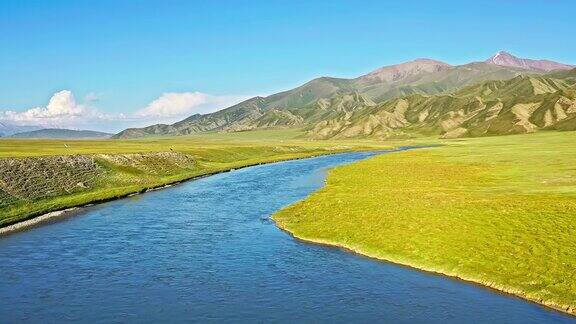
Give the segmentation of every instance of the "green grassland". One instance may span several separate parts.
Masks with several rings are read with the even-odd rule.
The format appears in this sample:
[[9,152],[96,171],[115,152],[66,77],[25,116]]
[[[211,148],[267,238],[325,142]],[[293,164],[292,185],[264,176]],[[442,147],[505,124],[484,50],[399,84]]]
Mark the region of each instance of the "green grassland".
[[152,137],[134,140],[54,140],[0,139],[0,227],[51,211],[116,198],[200,176],[256,164],[349,151],[381,149],[403,145],[445,144],[444,146],[387,154],[331,171],[325,188],[274,216],[279,226],[306,240],[341,246],[369,256],[470,280],[572,313],[576,312],[576,170],[572,162],[576,159],[576,132],[545,132],[523,135],[445,140],[422,138],[385,142],[369,139],[313,141],[303,136],[303,130],[274,130],[203,134],[173,137]]
[[302,132],[295,130],[271,130],[228,134],[211,134],[131,140],[53,140],[7,139],[0,140],[0,226],[6,226],[48,212],[105,200],[113,199],[191,178],[256,164],[355,150],[370,150],[389,147],[385,144],[368,141],[343,142],[311,141],[300,138]]
[[446,146],[387,154],[331,170],[325,187],[305,200],[283,210],[273,217],[279,226],[301,239],[343,247],[373,257],[473,281],[571,313],[576,314],[576,141],[576,132],[544,132],[535,134],[455,140],[445,142]]
[[313,143],[304,139],[298,139],[303,135],[302,131],[295,129],[282,129],[278,130],[266,130],[247,132],[225,133],[204,133],[187,136],[179,136],[151,137],[143,139],[129,140],[111,140],[107,139],[95,140],[51,139],[0,139],[0,157],[13,157],[59,155],[88,154],[129,153],[140,153],[166,151],[173,150],[186,153],[195,153],[200,147],[215,150],[241,146],[243,147],[268,146],[284,143],[311,147],[330,146],[334,144],[323,145],[322,142]]

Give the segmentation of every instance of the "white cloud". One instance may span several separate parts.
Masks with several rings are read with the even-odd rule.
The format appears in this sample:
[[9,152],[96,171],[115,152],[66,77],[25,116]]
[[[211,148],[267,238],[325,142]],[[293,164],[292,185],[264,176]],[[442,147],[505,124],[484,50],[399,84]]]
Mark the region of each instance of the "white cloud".
[[71,91],[67,90],[63,90],[54,94],[46,107],[42,107],[32,108],[22,112],[8,111],[0,112],[0,119],[16,125],[36,125],[48,127],[55,127],[66,126],[72,124],[76,121],[89,115],[94,115],[95,112],[88,109],[84,106],[77,103]]
[[165,93],[151,102],[145,107],[130,114],[108,114],[90,106],[99,100],[98,96],[92,92],[85,96],[83,103],[78,103],[70,90],[63,90],[56,93],[51,97],[47,106],[33,108],[23,111],[0,111],[0,122],[21,126],[30,125],[52,128],[81,128],[98,129],[110,131],[116,131],[128,127],[139,127],[161,122],[168,123],[175,122],[194,113],[209,113],[232,105],[248,98],[244,96],[215,96],[199,92]]
[[187,92],[183,93],[165,93],[153,101],[145,108],[137,112],[136,116],[149,117],[170,117],[182,115],[190,112],[197,107],[206,104],[209,100],[209,96],[206,94],[198,92]]
[[195,113],[205,113],[229,106],[248,98],[246,97],[224,96],[214,96],[199,92],[185,92],[179,93],[172,92],[165,93],[153,101],[147,106],[136,113],[136,116],[145,117],[155,117],[160,118],[181,117]]

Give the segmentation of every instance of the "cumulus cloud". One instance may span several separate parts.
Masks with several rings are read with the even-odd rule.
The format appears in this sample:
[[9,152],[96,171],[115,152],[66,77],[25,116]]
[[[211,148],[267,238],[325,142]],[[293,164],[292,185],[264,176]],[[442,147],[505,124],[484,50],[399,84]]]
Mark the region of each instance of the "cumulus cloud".
[[85,128],[111,130],[115,131],[127,127],[138,127],[160,122],[173,122],[195,113],[207,113],[230,106],[248,98],[244,96],[216,96],[198,92],[173,92],[165,93],[134,113],[109,114],[92,107],[92,104],[99,101],[98,95],[91,93],[87,94],[81,104],[77,102],[72,92],[68,90],[63,90],[56,93],[51,97],[47,106],[33,108],[23,111],[0,111],[0,122],[21,126],[30,125],[52,128]]
[[165,93],[145,107],[137,112],[135,116],[146,117],[157,117],[161,118],[180,117],[194,113],[205,113],[213,111],[220,108],[224,108],[247,98],[246,97],[224,96],[214,96],[199,92],[185,92],[179,93],[172,92]]
[[187,92],[183,93],[165,93],[153,101],[142,110],[138,111],[136,115],[144,117],[167,117],[178,116],[190,112],[195,108],[206,104],[209,100],[209,96],[206,94],[198,92]]
[[77,103],[74,96],[70,90],[63,90],[56,93],[51,97],[47,106],[32,108],[22,112],[12,111],[8,111],[0,112],[0,119],[16,125],[36,125],[48,127],[53,127],[66,126],[72,124],[79,119],[89,116],[93,116],[97,115],[97,111],[92,111],[86,107]]

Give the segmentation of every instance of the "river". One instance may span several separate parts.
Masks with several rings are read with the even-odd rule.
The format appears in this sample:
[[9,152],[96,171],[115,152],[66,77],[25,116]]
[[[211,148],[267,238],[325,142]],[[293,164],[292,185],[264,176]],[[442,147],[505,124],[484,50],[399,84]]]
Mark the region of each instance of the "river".
[[382,321],[406,323],[453,323],[476,322],[511,323],[574,322],[574,318],[523,300],[464,282],[366,258],[337,249],[299,242],[276,227],[270,216],[281,208],[302,199],[323,185],[327,169],[367,157],[372,153],[350,153],[250,167],[200,179],[169,188],[87,208],[78,215],[15,234],[0,238],[0,323],[125,322],[342,322],[367,322]]

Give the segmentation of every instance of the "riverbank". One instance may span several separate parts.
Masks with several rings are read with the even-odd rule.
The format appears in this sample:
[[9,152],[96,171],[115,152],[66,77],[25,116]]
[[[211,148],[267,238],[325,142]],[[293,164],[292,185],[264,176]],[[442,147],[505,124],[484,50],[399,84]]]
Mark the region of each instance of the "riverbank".
[[[126,153],[79,155],[58,155],[5,158],[0,159],[3,169],[0,173],[0,235],[22,230],[57,217],[63,217],[70,208],[95,204],[122,198],[210,175],[255,165],[346,152],[388,148],[382,145],[367,146],[361,145],[352,146],[321,143],[316,145],[279,141],[257,145],[253,143],[218,143],[205,142],[202,146],[189,143],[184,152],[171,151],[167,152]],[[82,145],[90,145],[94,143],[84,141]],[[115,141],[108,141],[109,145],[114,145]]]
[[481,281],[475,279],[462,276],[458,274],[451,274],[440,271],[433,270],[418,264],[412,264],[379,256],[373,255],[366,251],[338,242],[307,238],[299,236],[287,228],[276,222],[277,226],[282,230],[297,240],[306,243],[341,249],[347,252],[379,261],[388,263],[413,269],[427,273],[443,276],[462,281],[478,285],[482,287],[490,289],[497,292],[521,298],[525,300],[569,315],[576,316],[576,311],[573,306],[565,305],[560,305],[553,303],[548,303],[545,301],[527,296],[524,292],[497,285],[493,282]]
[[[79,215],[25,232],[0,238],[0,299],[0,311],[5,322],[59,322],[79,319],[90,322],[109,322],[121,317],[125,322],[160,321],[168,317],[185,321],[190,318],[207,321],[234,322],[247,318],[260,322],[281,322],[287,319],[302,322],[326,321],[339,322],[375,322],[383,318],[398,322],[416,322],[571,323],[571,318],[516,298],[511,298],[474,286],[400,267],[390,266],[332,249],[319,248],[298,242],[283,233],[268,219],[274,212],[307,196],[322,187],[328,169],[367,158],[374,153],[346,153],[248,168],[192,181],[163,190],[84,209]],[[176,301],[176,307],[165,308],[168,301]]]
[[50,212],[33,218],[12,224],[4,227],[0,227],[0,237],[3,236],[22,231],[53,220],[70,216],[74,213],[80,211],[80,207],[74,207],[68,209]]
[[312,155],[293,156],[279,157],[275,159],[265,160],[244,165],[240,164],[233,168],[224,169],[215,171],[208,172],[182,179],[172,182],[162,183],[156,186],[146,188],[142,188],[136,191],[127,191],[121,194],[116,194],[110,197],[99,198],[95,200],[87,200],[74,206],[65,209],[48,212],[44,214],[34,215],[34,214],[25,216],[21,219],[9,224],[5,226],[0,226],[0,237],[6,235],[26,230],[54,220],[60,218],[68,217],[72,215],[81,212],[83,208],[111,201],[146,193],[147,192],[159,190],[177,185],[184,182],[191,181],[217,174],[258,165],[310,158],[326,155],[344,153],[348,151],[342,151],[340,152],[327,152],[322,154]]
[[476,283],[511,294],[576,316],[576,276],[573,271],[576,267],[576,173],[571,163],[576,158],[575,133],[545,133],[540,134],[454,141],[450,146],[380,156],[332,170],[329,175],[326,186],[306,199],[274,215],[274,219],[280,228],[305,241],[341,247],[367,256]]
[[[83,208],[115,200],[133,196],[170,187],[181,183],[221,173],[233,171],[233,170],[258,165],[298,159],[311,158],[318,155],[312,155],[310,156],[306,156],[294,158],[286,158],[286,160],[280,159],[267,162],[263,161],[255,164],[241,165],[235,168],[221,170],[203,174],[189,178],[184,178],[178,181],[161,184],[160,185],[148,188],[143,188],[137,191],[127,191],[126,193],[108,198],[104,198],[96,200],[89,200],[85,203],[61,210],[53,211],[38,215],[28,215],[25,219],[17,221],[8,225],[0,227],[0,236],[7,235],[25,230],[56,219],[67,217],[80,212]],[[329,154],[338,154],[336,153],[326,153]]]

